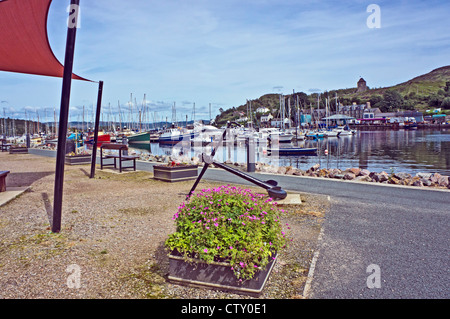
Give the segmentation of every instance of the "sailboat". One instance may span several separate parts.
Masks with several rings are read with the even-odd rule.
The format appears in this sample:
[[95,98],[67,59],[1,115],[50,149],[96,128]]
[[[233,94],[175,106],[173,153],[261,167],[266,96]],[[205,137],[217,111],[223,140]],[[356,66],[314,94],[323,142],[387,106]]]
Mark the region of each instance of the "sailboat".
[[141,133],[136,133],[127,137],[129,145],[130,144],[146,144],[150,143],[150,132],[139,132]]

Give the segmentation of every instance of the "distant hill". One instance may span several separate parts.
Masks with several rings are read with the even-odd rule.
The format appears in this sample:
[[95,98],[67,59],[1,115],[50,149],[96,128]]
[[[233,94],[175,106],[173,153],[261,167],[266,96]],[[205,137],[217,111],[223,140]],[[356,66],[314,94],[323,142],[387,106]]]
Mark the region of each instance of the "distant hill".
[[[391,100],[383,99],[386,91],[393,91],[397,92],[399,101],[394,105],[400,105],[404,109],[414,109],[422,111],[431,108],[442,108],[450,111],[450,65],[441,67],[402,83],[390,87],[374,88],[369,88],[363,92],[357,92],[357,87],[351,88],[331,90],[320,95],[322,99],[329,97],[332,112],[336,102],[336,96],[338,102],[342,105],[349,105],[353,103],[360,104],[371,102],[372,107],[379,107],[385,111],[389,110]],[[264,95],[257,99],[251,101],[251,108],[253,112],[259,107],[264,107],[269,109],[271,114],[276,116],[280,106],[280,95],[271,93]],[[286,102],[290,97],[291,103],[291,108],[295,106],[295,101],[299,101],[300,107],[308,111],[310,107],[315,108],[317,105],[318,93],[308,94],[301,92],[285,95]],[[224,124],[229,120],[235,120],[239,117],[238,112],[243,112],[247,115],[248,103],[223,111],[216,117],[215,122],[220,125]],[[323,99],[320,106],[324,105]],[[257,120],[261,115],[256,115]]]
[[445,90],[446,82],[450,81],[450,66],[443,66],[445,67],[438,68],[426,74],[418,76],[412,79],[394,86],[369,90],[364,93],[360,93],[361,97],[369,97],[374,94],[383,94],[385,90],[393,89],[397,90],[400,94],[406,95],[412,93],[427,95],[431,94],[436,93],[441,89]]

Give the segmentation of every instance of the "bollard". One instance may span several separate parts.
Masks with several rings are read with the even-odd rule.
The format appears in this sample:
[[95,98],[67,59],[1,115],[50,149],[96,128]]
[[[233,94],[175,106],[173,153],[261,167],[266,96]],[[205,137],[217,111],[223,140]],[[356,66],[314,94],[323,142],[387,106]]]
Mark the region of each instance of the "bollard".
[[[122,144],[127,145],[128,143],[128,138],[124,135],[122,138]],[[124,150],[123,153],[124,155],[128,155],[128,150]]]
[[248,137],[247,139],[246,137],[247,156],[247,172],[255,172],[255,147],[254,138],[252,137]]

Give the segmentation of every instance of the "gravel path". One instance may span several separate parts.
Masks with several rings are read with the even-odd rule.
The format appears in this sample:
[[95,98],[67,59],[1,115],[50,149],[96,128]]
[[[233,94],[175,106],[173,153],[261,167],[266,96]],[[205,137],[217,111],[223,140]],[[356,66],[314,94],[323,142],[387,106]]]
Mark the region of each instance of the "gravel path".
[[[214,290],[179,286],[167,282],[168,263],[167,252],[164,248],[164,241],[175,228],[171,218],[192,186],[192,181],[169,184],[154,180],[151,173],[142,171],[119,173],[97,169],[95,179],[89,179],[90,165],[72,166],[66,164],[61,232],[57,234],[50,232],[50,216],[53,194],[55,159],[28,154],[16,154],[0,153],[0,170],[8,170],[7,187],[30,186],[30,190],[0,208],[0,298],[50,298],[79,298],[88,299],[131,298],[135,299],[148,298],[253,298]],[[329,204],[326,198],[302,193],[303,205],[288,208],[282,221],[290,224],[292,242],[288,248],[279,254],[279,260],[263,293],[259,298],[301,298],[320,228]],[[220,183],[200,182],[199,188],[222,185]],[[80,275],[80,281],[72,281],[76,274]]]

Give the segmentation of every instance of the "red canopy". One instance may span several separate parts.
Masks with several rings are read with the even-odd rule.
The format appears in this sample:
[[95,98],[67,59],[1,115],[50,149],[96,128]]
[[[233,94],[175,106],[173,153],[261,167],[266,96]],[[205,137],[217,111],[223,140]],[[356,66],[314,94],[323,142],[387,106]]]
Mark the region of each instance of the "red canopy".
[[[0,0],[0,71],[6,71],[57,77],[63,77],[64,67],[55,56],[50,46],[47,33],[47,18],[51,0]],[[72,79],[91,81],[73,74]]]

